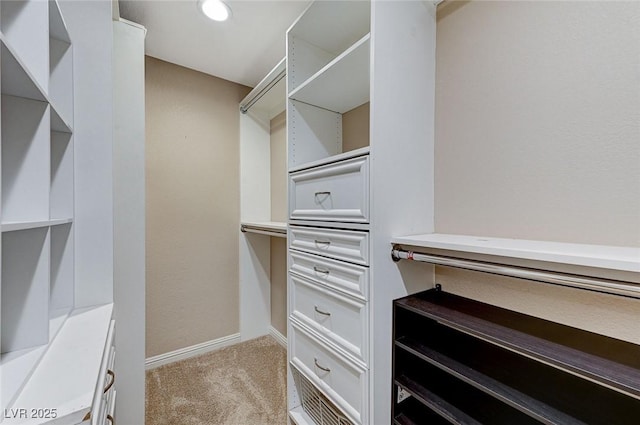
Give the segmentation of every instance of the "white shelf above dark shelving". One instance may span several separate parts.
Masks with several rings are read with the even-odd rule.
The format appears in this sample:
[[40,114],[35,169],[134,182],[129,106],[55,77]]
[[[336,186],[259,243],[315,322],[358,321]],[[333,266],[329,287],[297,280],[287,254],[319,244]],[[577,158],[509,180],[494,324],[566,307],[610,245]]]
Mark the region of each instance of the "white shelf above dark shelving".
[[443,250],[510,258],[591,267],[637,273],[640,272],[640,248],[568,243],[528,240],[431,233],[406,236],[393,237],[390,243],[416,247]]

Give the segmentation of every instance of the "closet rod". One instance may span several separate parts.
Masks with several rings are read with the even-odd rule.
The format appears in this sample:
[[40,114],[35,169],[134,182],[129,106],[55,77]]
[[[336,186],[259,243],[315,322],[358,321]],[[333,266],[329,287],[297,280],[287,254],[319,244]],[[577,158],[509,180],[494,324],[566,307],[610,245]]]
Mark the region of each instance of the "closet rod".
[[525,267],[504,265],[432,254],[422,253],[403,249],[398,245],[394,245],[391,254],[393,260],[397,262],[403,259],[424,262],[444,266],[477,271],[540,282],[572,287],[586,290],[633,298],[640,298],[640,285],[621,281],[539,270]]
[[284,69],[273,78],[265,87],[261,89],[256,93],[245,103],[240,105],[240,111],[245,115],[251,107],[256,103],[279,82],[286,76],[286,69]]
[[246,233],[246,232],[253,233],[263,234],[271,236],[280,237],[286,237],[287,233],[287,229],[277,229],[255,225],[245,224],[241,224],[241,232]]

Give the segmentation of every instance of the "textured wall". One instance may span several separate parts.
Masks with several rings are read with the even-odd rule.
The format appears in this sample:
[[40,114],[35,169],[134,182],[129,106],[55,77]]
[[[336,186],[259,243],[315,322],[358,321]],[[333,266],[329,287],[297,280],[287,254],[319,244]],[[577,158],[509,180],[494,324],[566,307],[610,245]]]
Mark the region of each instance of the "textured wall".
[[545,2],[474,1],[445,3],[438,9],[435,180],[436,226],[439,232],[610,245],[640,246],[640,123],[638,114],[640,110],[640,2]]
[[147,210],[146,245],[147,290],[146,294],[146,356],[153,356],[236,333],[239,329],[238,293],[239,163],[239,132],[238,103],[250,90],[246,87],[152,58],[146,57],[146,206]]
[[[472,2],[445,2],[438,10],[437,47],[435,208],[436,232],[640,247],[640,119],[640,3],[634,2]],[[639,302],[617,297],[438,267],[435,279],[448,291],[589,330],[640,343]]]
[[[287,184],[288,180],[287,169],[286,132],[286,111],[271,119],[270,125],[271,185],[271,217],[273,221],[287,222]],[[287,336],[287,248],[286,239],[273,237],[270,242],[271,248],[271,325],[283,335]]]

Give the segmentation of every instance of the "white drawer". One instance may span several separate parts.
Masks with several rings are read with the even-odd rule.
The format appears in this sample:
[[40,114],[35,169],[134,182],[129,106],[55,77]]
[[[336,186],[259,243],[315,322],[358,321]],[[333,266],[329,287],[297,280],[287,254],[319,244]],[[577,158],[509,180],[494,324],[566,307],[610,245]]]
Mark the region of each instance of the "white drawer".
[[369,236],[368,232],[359,231],[327,229],[290,226],[288,240],[289,248],[353,263],[364,265],[368,265],[369,261]]
[[290,320],[289,334],[292,341],[290,346],[292,351],[291,358],[292,365],[312,382],[339,408],[352,420],[359,425],[363,423],[363,412],[367,412],[367,398],[368,378],[366,369],[357,366],[339,356],[319,342],[297,324],[295,320]]
[[291,220],[314,220],[359,223],[369,223],[369,156],[362,156],[338,162],[309,169],[291,173],[289,178],[290,216]]
[[366,303],[335,292],[298,275],[291,273],[289,277],[291,281],[291,300],[292,310],[291,315],[299,320],[351,354],[366,363],[368,362],[368,316]]
[[290,272],[306,277],[331,288],[351,295],[360,298],[365,302],[368,298],[368,283],[369,269],[366,267],[338,261],[315,255],[294,251],[289,251],[290,257]]

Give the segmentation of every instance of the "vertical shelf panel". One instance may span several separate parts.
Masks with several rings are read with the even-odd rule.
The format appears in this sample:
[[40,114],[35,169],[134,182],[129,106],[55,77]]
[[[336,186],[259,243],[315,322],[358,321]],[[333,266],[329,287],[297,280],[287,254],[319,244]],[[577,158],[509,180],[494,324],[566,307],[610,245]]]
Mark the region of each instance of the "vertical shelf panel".
[[50,116],[47,109],[48,105],[43,102],[3,95],[1,100],[2,122],[2,222],[40,221],[49,219],[49,201],[50,133]]
[[73,217],[74,186],[73,161],[73,138],[71,134],[51,131],[51,182],[50,205],[50,219],[67,219]]
[[2,238],[2,253],[1,324],[1,352],[6,353],[49,343],[49,228],[34,229],[3,233]]
[[334,112],[290,99],[288,103],[288,121],[289,158],[288,165],[289,169],[306,163],[336,155],[342,152],[342,115]]
[[73,228],[71,223],[60,225],[52,226],[50,232],[51,253],[50,276],[50,290],[49,301],[51,318],[55,317],[61,313],[69,310],[73,307],[74,284],[73,255]]
[[20,1],[3,1],[0,10],[0,29],[6,40],[16,53],[19,58],[30,71],[37,82],[46,92],[48,88],[49,72],[49,65],[48,61],[49,55],[48,31],[49,25],[49,1],[30,0]]
[[51,37],[50,42],[50,68],[49,97],[52,105],[56,110],[64,122],[71,126],[73,120],[73,78],[72,68],[73,64],[72,57],[72,46],[68,43]]

